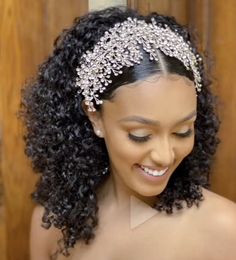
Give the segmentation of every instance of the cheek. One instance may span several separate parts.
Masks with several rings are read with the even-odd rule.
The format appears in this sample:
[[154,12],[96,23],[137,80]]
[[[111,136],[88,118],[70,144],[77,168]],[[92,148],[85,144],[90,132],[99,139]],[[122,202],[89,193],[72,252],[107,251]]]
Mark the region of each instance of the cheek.
[[128,137],[128,134],[123,132],[124,131],[113,131],[113,133],[105,136],[105,141],[109,156],[112,162],[116,164],[118,163],[124,165],[124,164],[137,163],[140,157],[141,157],[141,153],[140,149],[136,149],[138,148],[132,144]]
[[183,143],[179,145],[177,150],[178,160],[180,160],[180,161],[184,159],[184,158],[190,154],[194,146],[194,137],[190,137],[192,138],[188,138],[190,139],[184,143]]

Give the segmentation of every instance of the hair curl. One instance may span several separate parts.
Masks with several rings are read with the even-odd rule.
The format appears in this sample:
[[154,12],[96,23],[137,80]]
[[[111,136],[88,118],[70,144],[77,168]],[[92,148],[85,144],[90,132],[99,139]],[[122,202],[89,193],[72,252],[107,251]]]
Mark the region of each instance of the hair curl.
[[[72,27],[66,30],[56,39],[53,54],[40,66],[37,78],[24,89],[22,96],[22,110],[27,132],[25,137],[26,147],[26,154],[31,158],[34,170],[38,173],[40,177],[36,185],[36,189],[32,195],[34,200],[45,208],[43,219],[44,226],[48,228],[52,225],[62,230],[63,238],[63,247],[59,250],[67,256],[69,248],[74,246],[77,240],[84,240],[87,244],[94,236],[94,229],[98,223],[97,212],[98,211],[96,190],[106,180],[109,173],[104,174],[104,169],[109,166],[108,154],[103,140],[96,137],[90,123],[81,106],[82,97],[77,96],[75,85],[76,71],[81,55],[87,50],[91,50],[103,34],[116,23],[124,21],[129,17],[136,17],[150,22],[153,16],[159,25],[167,24],[171,29],[176,31],[187,41],[193,41],[185,27],[179,25],[173,18],[153,13],[147,16],[141,16],[135,11],[129,9],[109,8],[104,10],[90,13],[80,18],[76,18]],[[209,89],[210,82],[205,74],[203,64],[198,64],[203,80],[203,87],[197,99],[197,119],[195,127],[195,144],[191,154],[184,159],[170,179],[166,188],[158,197],[158,202],[155,206],[157,210],[171,214],[174,208],[181,209],[184,200],[190,208],[194,204],[198,205],[203,198],[200,187],[209,187],[209,175],[210,167],[218,142],[217,134],[219,122],[215,112],[215,100]],[[196,49],[193,45],[193,51],[197,53]]]

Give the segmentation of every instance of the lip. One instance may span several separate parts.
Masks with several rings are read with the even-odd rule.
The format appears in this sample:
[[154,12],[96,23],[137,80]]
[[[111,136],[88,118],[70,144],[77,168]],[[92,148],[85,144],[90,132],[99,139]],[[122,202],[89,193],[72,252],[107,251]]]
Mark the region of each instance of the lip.
[[159,171],[168,170],[169,168],[170,167],[166,167],[161,169],[162,168],[157,168],[150,166],[143,165],[139,165],[137,166],[147,168],[154,171]]
[[[136,167],[138,173],[144,181],[148,181],[150,183],[160,184],[164,182],[168,179],[170,174],[169,167],[167,169],[165,173],[161,176],[155,176],[147,174],[141,167],[142,166],[137,164]],[[157,168],[153,168],[147,167],[148,168],[153,169],[153,170]]]

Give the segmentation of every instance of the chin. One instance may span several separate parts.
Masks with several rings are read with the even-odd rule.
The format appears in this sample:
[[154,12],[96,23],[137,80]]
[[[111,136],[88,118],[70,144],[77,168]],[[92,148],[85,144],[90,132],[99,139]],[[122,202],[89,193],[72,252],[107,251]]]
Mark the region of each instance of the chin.
[[157,187],[140,187],[139,189],[135,189],[135,192],[141,196],[146,197],[152,197],[157,196],[162,193],[165,189],[167,185],[168,184]]
[[151,191],[143,192],[142,196],[148,197],[152,197],[160,195],[165,189],[165,187],[162,189],[158,189],[157,191],[149,192]]

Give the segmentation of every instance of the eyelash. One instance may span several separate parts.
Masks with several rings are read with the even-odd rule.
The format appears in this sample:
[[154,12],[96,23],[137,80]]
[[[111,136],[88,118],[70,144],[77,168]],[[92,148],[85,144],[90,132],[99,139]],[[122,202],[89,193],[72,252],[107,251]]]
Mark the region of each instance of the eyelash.
[[[142,137],[138,137],[129,133],[128,136],[132,141],[139,143],[145,142],[149,140],[151,136],[151,135],[144,136]],[[191,136],[193,132],[192,128],[191,130],[190,128],[187,132],[183,133],[175,133],[173,134],[180,138],[186,138]]]
[[175,135],[181,138],[185,138],[191,136],[193,132],[193,130],[191,129],[187,129],[189,130],[184,133],[175,133]]
[[140,143],[148,141],[150,139],[150,135],[145,136],[141,137],[138,137],[134,135],[130,134],[128,134],[129,137],[132,141]]

